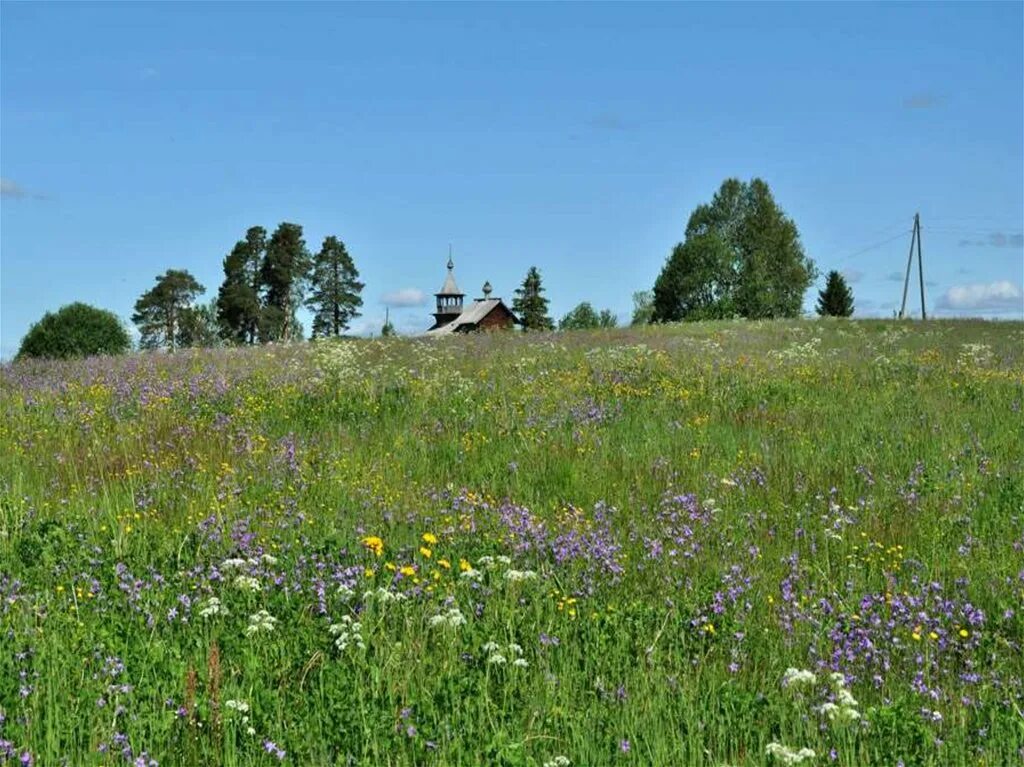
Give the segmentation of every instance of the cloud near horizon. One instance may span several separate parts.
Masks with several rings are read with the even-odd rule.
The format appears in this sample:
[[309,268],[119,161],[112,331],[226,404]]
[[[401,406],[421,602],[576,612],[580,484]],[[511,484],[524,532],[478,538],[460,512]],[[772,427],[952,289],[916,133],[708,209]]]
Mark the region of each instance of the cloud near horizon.
[[985,311],[989,312],[1024,311],[1024,294],[1018,286],[1006,279],[989,283],[978,283],[952,286],[938,299],[937,308],[944,311]]
[[420,307],[426,305],[426,295],[422,290],[415,288],[404,288],[384,294],[381,298],[381,303],[386,306],[393,308],[397,308]]
[[979,240],[961,239],[958,243],[959,247],[983,247],[987,246],[999,248],[1024,248],[1024,234],[1020,233],[1008,233],[996,231],[989,234],[987,241]]

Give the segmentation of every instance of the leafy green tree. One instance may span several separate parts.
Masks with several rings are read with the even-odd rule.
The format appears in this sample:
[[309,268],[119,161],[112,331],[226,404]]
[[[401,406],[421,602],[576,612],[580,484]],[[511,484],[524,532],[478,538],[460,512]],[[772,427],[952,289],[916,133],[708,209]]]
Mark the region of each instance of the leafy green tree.
[[245,239],[238,241],[223,263],[225,279],[219,289],[216,304],[217,317],[222,337],[235,343],[252,344],[257,341],[261,311],[260,293],[261,283],[261,267],[266,251],[266,229],[256,226],[247,230]]
[[295,314],[301,305],[311,263],[311,259],[304,240],[301,225],[283,222],[278,227],[269,240],[260,271],[260,280],[263,296],[263,306],[260,322],[260,338],[265,341],[288,341],[302,336]]
[[182,313],[178,335],[178,346],[182,348],[191,347],[211,348],[217,345],[220,338],[220,326],[217,315],[217,303],[216,300],[206,304],[202,304],[186,308]]
[[718,319],[731,316],[733,312],[731,258],[730,250],[716,233],[692,236],[676,246],[655,283],[653,294],[653,322]]
[[548,313],[548,299],[543,296],[544,290],[540,274],[536,266],[531,266],[523,282],[522,286],[515,291],[516,296],[513,300],[513,311],[518,314],[525,330],[554,330],[554,324]]
[[193,300],[206,290],[187,270],[176,270],[172,269],[157,277],[155,286],[141,296],[136,303],[132,319],[140,331],[140,346],[146,349],[166,347],[171,351],[181,345],[183,325],[187,325],[190,321],[188,316],[193,307]]
[[32,325],[21,343],[16,359],[33,358],[69,358],[103,354],[110,355],[122,354],[131,348],[131,341],[127,331],[114,313],[79,302],[75,302],[60,308],[56,313],[46,312],[40,320]]
[[632,296],[633,304],[633,310],[631,320],[631,325],[636,326],[649,324],[653,321],[654,309],[654,295],[652,290],[634,292]]
[[609,310],[605,309],[598,313],[589,302],[582,302],[562,318],[559,322],[559,330],[593,329],[598,328],[610,328],[616,326],[617,320],[614,314]]
[[737,315],[752,319],[800,316],[804,293],[818,275],[813,261],[805,255],[796,225],[777,205],[768,186],[763,180],[756,178],[747,183],[731,178],[724,182],[710,203],[696,207],[688,222],[685,241],[675,247],[655,286],[654,321],[670,321],[724,317]]
[[817,307],[817,313],[822,316],[849,317],[854,313],[854,302],[852,292],[843,276],[840,272],[833,270],[828,273],[825,288],[819,292]]
[[339,336],[347,329],[351,320],[360,315],[358,308],[364,304],[360,294],[365,284],[358,280],[359,274],[343,243],[334,236],[328,236],[324,241],[321,249],[314,259],[311,280],[311,293],[305,304],[313,311],[313,337],[324,336]]

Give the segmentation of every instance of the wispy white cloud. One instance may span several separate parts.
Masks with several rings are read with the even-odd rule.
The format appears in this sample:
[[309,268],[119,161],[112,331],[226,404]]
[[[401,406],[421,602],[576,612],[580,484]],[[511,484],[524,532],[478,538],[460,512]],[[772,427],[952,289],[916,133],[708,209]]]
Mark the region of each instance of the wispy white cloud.
[[49,199],[47,195],[27,189],[10,178],[0,178],[0,197],[10,199],[28,199],[45,200]]
[[425,306],[426,302],[426,295],[422,290],[415,288],[404,288],[384,294],[381,298],[381,304],[394,308],[415,307]]
[[1010,233],[999,231],[994,231],[989,234],[987,240],[981,240],[961,239],[958,243],[959,247],[983,247],[987,246],[999,248],[1024,248],[1024,234],[1020,233]]
[[842,275],[848,283],[853,284],[860,282],[863,278],[865,276],[863,271],[855,269],[842,269]]
[[1019,286],[1007,280],[1001,280],[988,283],[979,283],[956,285],[950,288],[938,299],[937,308],[944,311],[957,312],[1002,312],[1015,311],[1024,312],[1024,294]]
[[0,196],[7,198],[20,199],[28,196],[29,192],[11,179],[5,178],[0,178]]

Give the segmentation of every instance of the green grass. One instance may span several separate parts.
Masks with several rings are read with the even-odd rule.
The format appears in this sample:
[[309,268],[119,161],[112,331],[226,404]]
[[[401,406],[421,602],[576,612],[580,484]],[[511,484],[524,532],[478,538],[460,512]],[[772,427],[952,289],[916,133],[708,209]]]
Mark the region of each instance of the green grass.
[[[801,322],[707,324],[581,333],[348,342],[5,366],[0,427],[0,761],[30,752],[39,764],[130,764],[143,754],[163,765],[250,764],[299,764],[432,765],[546,765],[562,755],[574,765],[757,765],[782,762],[765,754],[769,742],[815,751],[814,764],[1005,765],[1024,755],[1024,326],[1015,322]],[[822,713],[832,671],[843,673],[860,720],[841,727]],[[780,684],[787,667],[814,670],[819,682],[802,692]],[[260,609],[276,619],[272,631],[246,632]],[[345,615],[361,627],[343,650],[337,645]],[[436,625],[455,608],[465,624]],[[364,539],[381,538],[380,556]]]

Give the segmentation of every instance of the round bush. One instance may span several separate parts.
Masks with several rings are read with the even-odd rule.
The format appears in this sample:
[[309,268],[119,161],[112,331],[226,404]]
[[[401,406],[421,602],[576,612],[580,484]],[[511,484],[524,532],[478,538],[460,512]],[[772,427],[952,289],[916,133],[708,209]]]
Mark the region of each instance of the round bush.
[[52,358],[66,358],[105,354],[122,354],[130,348],[131,342],[127,332],[114,313],[77,302],[64,306],[55,313],[47,312],[41,320],[31,326],[22,342],[17,358],[37,357]]

